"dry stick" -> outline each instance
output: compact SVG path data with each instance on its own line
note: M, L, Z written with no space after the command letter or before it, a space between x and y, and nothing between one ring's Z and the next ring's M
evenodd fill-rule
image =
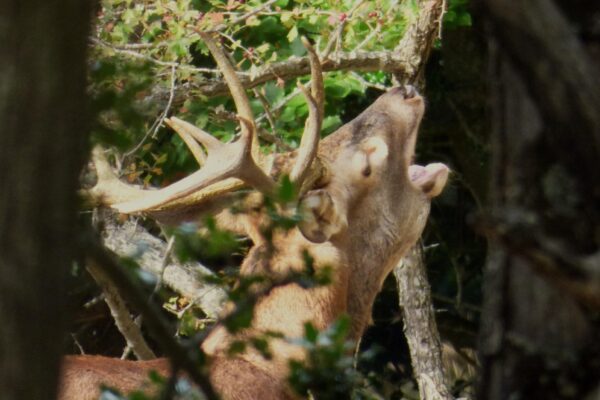
M261 12L265 9L269 7L278 0L270 0L265 3L259 7L255 8L247 13L238 17L231 21L226 24L221 24L216 27L212 29L207 31L211 33L220 31L226 28L226 27L235 25L240 22L244 21L252 16L257 14Z
M324 72L334 71L389 72L396 72L402 75L410 73L414 69L412 60L408 60L405 56L398 51L352 51L350 52L332 52L329 57L321 60ZM283 61L270 64L258 68L251 76L246 72L236 72L243 87L247 89L253 88L275 79L289 80L310 74L309 57L294 57ZM221 80L207 80L203 78L194 81L189 89L197 93L210 97L227 95L228 91L226 83ZM175 101L179 103L189 95L181 91L176 94ZM158 93L159 98L166 95Z
M198 368L198 361L200 357L200 350L198 346L194 346L187 349L181 346L172 336L173 332L170 326L163 318L156 306L147 301L147 297L135 280L131 278L124 267L120 265L115 255L104 247L95 239L86 244L88 262L97 265L123 294L127 296L128 301L141 312L152 335L158 344L171 361L175 369L183 369L198 386L208 400L217 400L218 398L209 380Z
M118 329L126 340L127 344L131 349L139 360L148 360L157 358L146 342L139 327L133 320L127 307L118 290L102 270L94 262L88 264L87 269L90 274L104 293L105 301L109 307L112 316Z
M339 50L339 47L342 40L343 31L348 21L352 18L354 13L364 2L364 0L357 0L356 2L348 12L346 19L340 22L335 31L332 35L324 50L320 56L323 58L327 58L332 51L335 44L336 50Z
M169 97L166 105L163 111L159 117L155 121L152 126L147 132L140 142L132 149L124 154L122 158L128 157L136 152L151 135L153 139L162 124L162 122L169 112L174 98L176 83L176 65L171 65L171 81L170 86Z
M103 244L109 249L122 257L131 257L139 252L139 248L143 247L143 252L136 259L143 270L155 276L162 276L162 282L174 291L187 298L203 311L210 318L216 318L220 313L227 296L222 287L204 282L205 278L215 275L209 269L198 263L193 262L179 263L171 259L164 265L165 254L167 253L167 243L153 235L144 228L130 219L121 224L116 223L116 216L105 216L103 220Z

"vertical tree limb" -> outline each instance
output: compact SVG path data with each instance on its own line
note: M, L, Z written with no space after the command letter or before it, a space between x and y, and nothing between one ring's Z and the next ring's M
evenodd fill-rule
M421 400L449 400L453 398L449 392L443 369L440 338L436 323L431 299L430 290L420 245L416 245L401 261L395 268L393 272L398 284L399 301L404 323L404 330L409 346L414 375L419 387L420 396Z
M415 378L418 384L421 400L448 400L452 398L448 388L442 363L441 346L431 299L431 293L420 248L418 244L393 270L398 285L399 297L404 321L405 333L409 346ZM402 83L421 83L423 70L437 36L446 4L441 0L420 0L419 13L409 27L395 50L407 63L401 74L399 70L395 77Z

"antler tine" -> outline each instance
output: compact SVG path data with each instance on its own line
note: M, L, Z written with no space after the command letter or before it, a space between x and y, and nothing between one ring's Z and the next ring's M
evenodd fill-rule
M186 130L175 128L173 123L166 117L163 121L176 132L184 142L187 146L198 163L201 168L206 161L206 154L202 148L199 143L199 139L188 131Z
M151 192L141 198L126 202L112 205L112 207L123 213L130 213L144 211L159 207L207 187L219 181L229 178L237 178L260 191L271 195L276 190L276 183L255 163L251 149L255 130L253 122L239 115L239 118L244 133L238 141L227 144L223 144L214 138L202 144L211 143L208 145L213 151L209 153L206 163L202 169L162 189ZM172 117L168 123L173 128L186 134L197 134L203 140L207 139L205 133L186 122Z
M237 109L239 115L249 121L251 121L251 125L254 126L254 116L245 89L241 83L232 65L224 51L216 42L211 35L211 33L203 32L198 32L200 36L207 46L222 73L225 80L228 86ZM259 144L256 135L254 135L252 145L252 153L254 157L259 157ZM246 125L242 124L242 130L247 129Z
M322 67L318 56L316 52L306 37L301 38L303 44L307 50L309 56L309 60L311 67L311 89L312 95L316 101L318 106L319 112L321 113L321 117L323 117L324 111L324 89Z
M300 84L298 84L306 99L309 109L309 116L306 122L304 131L301 141L297 160L290 174L290 180L300 187L304 180L317 153L323 117L324 101L324 95L322 69L318 56L314 49L306 38L302 37L302 41L308 52L311 68L311 93Z
M109 204L127 201L140 198L141 193L139 189L121 182L110 166L109 162L104 154L105 150L99 146L95 146L92 152L92 156L91 160L96 170L97 178L97 182L94 187L81 193L87 198L92 199L92 203L97 204Z
M208 152L215 151L225 145L224 144L207 132L187 122L176 117L173 117L164 119L164 122L182 137L182 139L187 140L183 137L191 137L201 144L204 145Z
M256 135L255 128L253 121L248 120L242 116L237 116L241 124L248 134L241 136L240 141L242 142L244 155L243 159L244 163L239 169L234 176L242 180L260 191L264 193L271 194L275 192L277 186L274 180L264 172L254 160L251 153L251 144L254 143L254 139Z

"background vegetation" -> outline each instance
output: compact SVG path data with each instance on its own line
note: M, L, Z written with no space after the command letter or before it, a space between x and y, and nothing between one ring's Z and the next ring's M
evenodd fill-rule
M326 0L304 1L281 0L275 1L135 1L104 0L96 15L90 60L90 88L95 116L91 140L116 147L120 152L117 160L126 181L162 187L195 170L197 165L183 142L160 122L167 115L178 115L226 141L233 137L237 125L232 102L226 95L215 95L206 84L219 73L198 34L198 30L219 29L222 44L230 51L235 65L252 79L262 75L268 64L288 62L291 58L306 55L299 36L308 36L321 54L394 51L408 23L416 17L418 3L414 0L348 1ZM423 81L428 109L420 138L417 157L419 161L443 161L453 169L453 178L444 194L434 202L430 224L424 236L425 252L442 338L458 349L474 349L481 299L481 272L485 256L485 243L472 232L465 220L486 200L489 150L486 135L483 45L466 0L452 0L444 17L443 33L434 50ZM358 370L385 399L417 398L394 282L386 283L374 309L374 322L361 343ZM259 125L264 151L281 151L297 146L308 111L294 79L278 76L254 88L251 103ZM71 304L79 305L71 331L73 340L68 344L73 351L121 356L125 345L100 297L100 291L82 270L74 269L72 277ZM325 78L326 103L323 136L327 135L362 111L395 82L391 72L359 72L351 70L328 72ZM225 284L231 283L248 244L213 228L207 236L200 237L184 228L177 231L177 257L197 259L217 272ZM179 324L178 335L189 336L211 324L199 308L191 307L188 300L158 285L152 298ZM322 355L312 369L351 371L353 362L346 357L343 324L328 334L338 338L331 354ZM473 384L471 376L454 381L456 394ZM303 376L299 369L296 381L318 378ZM349 377L349 389L356 387L356 379ZM323 360L341 364L334 367ZM316 334L307 344L316 343ZM465 366L473 360L464 358Z

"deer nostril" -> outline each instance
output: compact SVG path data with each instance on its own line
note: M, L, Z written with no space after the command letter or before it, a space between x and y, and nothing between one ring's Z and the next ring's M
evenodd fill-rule
M415 87L407 84L408 85L403 85L395 87L389 90L389 94L390 93L394 95L400 95L405 99L411 99L419 95Z

